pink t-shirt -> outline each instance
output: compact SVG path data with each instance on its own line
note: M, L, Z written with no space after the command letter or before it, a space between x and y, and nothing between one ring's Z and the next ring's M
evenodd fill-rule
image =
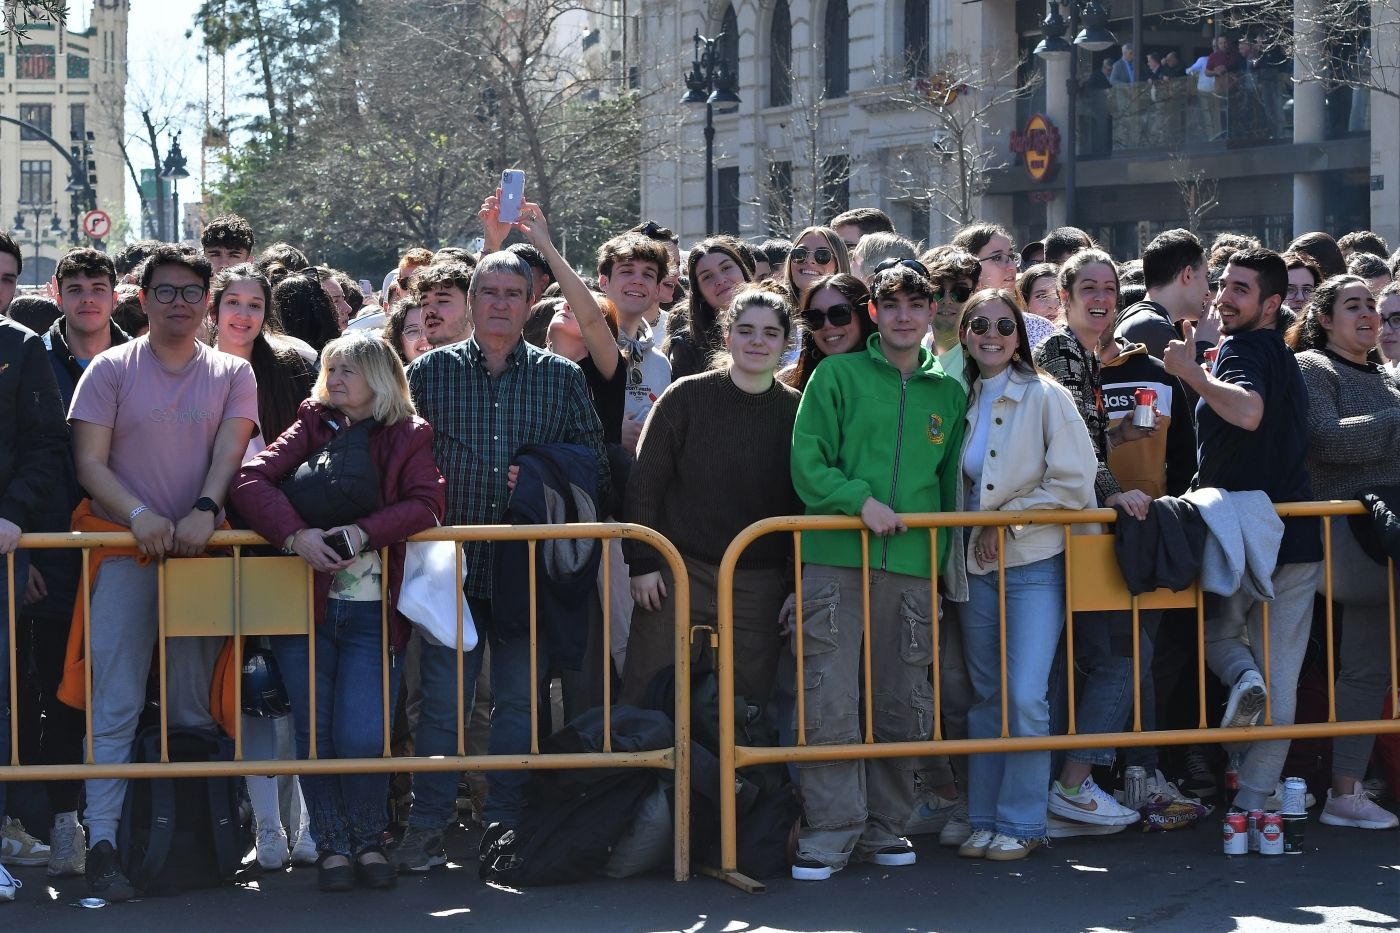
M251 366L246 361L198 343L194 357L180 371L167 370L151 349L145 336L100 353L87 367L77 385L68 418L112 428L108 466L129 491L151 509L176 522L191 510L200 493L211 462L215 438L223 421L239 417L257 424L257 385ZM110 516L94 502L94 511L101 517L127 525L126 516Z

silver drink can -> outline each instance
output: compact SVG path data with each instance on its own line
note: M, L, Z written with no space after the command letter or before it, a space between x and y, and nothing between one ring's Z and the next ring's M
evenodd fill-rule
M1135 406L1132 418L1132 425L1136 428L1143 430L1154 430L1157 425L1157 413L1155 408L1156 394L1155 390L1143 387L1135 390Z
M1306 812L1306 797L1307 789L1305 780L1299 777L1290 777L1285 780L1284 784L1282 804L1280 812L1287 814L1301 814Z
M1147 801L1148 793L1146 769L1141 766L1130 766L1125 769L1124 782L1124 805L1133 809L1140 809Z

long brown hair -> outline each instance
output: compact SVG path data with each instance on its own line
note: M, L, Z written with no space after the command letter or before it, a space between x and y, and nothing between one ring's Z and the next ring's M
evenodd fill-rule
M859 337L855 350L859 350L877 330L875 322L868 315L869 294L865 284L857 277L848 273L837 273L822 277L815 281L799 305L799 317L808 310L811 302L818 292L828 288L836 290L852 305L855 320L859 327ZM813 333L804 328L798 362L784 375L783 382L803 392L817 364L828 355L818 347Z
M966 338L969 322L982 306L995 302L1005 303L1017 325L1018 348L1010 364L1012 368L1025 374L1037 373L1024 321L1024 316L1017 294L1007 289L982 289L972 295L964 306L959 324L959 338L964 342L965 372L966 381L969 388L980 376L980 369L966 349Z

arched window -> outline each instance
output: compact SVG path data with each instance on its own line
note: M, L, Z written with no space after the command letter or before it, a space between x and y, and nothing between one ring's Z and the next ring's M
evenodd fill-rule
M829 98L845 97L849 89L849 17L847 0L828 0L824 20L824 97Z
M923 77L929 73L929 0L905 0L903 22L903 51L904 73L906 78Z
M721 30L724 36L723 40L717 45L720 53L720 64L727 73L736 91L738 84L739 45L739 30L736 13L732 4L727 4L721 22Z
M769 88L769 106L784 106L791 103L791 84L792 80L791 65L791 18L788 0L776 0L772 14L771 29L771 46Z

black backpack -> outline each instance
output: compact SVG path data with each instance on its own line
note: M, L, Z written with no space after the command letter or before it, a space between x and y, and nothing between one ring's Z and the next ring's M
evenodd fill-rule
M605 867L614 847L630 826L644 798L655 790L660 777L649 768L562 772L557 781L544 780L536 785L553 785L552 792L536 794L518 827L506 831L482 852L478 871L481 880L517 887L573 883L592 878Z
M232 880L251 844L251 832L241 819L240 804L243 783L236 777L135 779L128 782L118 837L119 856L126 875L136 889L147 895L218 886ZM220 735L212 730L171 728L168 736L169 759L182 762L230 760ZM131 759L135 762L160 761L160 729L156 726L142 729L137 735Z

